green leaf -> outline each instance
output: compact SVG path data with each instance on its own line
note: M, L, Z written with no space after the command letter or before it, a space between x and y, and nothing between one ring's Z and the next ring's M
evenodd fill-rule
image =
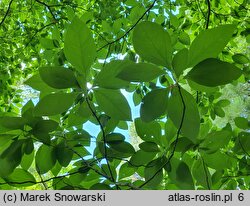
M181 125L182 119L183 121L181 129L181 133L195 143L196 141L196 137L198 136L200 125L200 118L198 108L196 104L195 100L192 95L185 90L181 88L180 90L185 104L185 108L184 119L183 116L184 106L182 100L179 90L176 86L172 92L171 96L169 100L168 109L168 113L169 117L178 129Z
M210 189L212 184L211 174L210 173L207 167L203 162L201 158L197 158L199 159L195 160L192 166L192 174L197 185L201 185L204 189Z
M202 153L202 156L204 160L208 167L212 168L216 170L230 169L236 162L236 160L221 152L222 151L217 151L216 153L210 154Z
M250 133L248 132L240 132L237 137L234 149L235 153L239 154L243 154L246 155L246 151L248 153L250 153Z
M72 159L73 155L73 151L66 147L68 146L63 143L65 142L61 142L61 143L57 145L55 151L56 155L56 159L57 159L61 166L66 167L67 167Z
M159 123L154 121L148 123L144 122L139 118L136 118L135 121L135 125L136 131L139 137L145 141L151 141L160 137L161 135L161 127Z
M56 162L56 155L55 150L54 148L43 144L43 145L40 146L37 152L35 157L36 165L36 166L38 173L42 174L46 173L53 168Z
M127 162L123 164L122 164L119 170L119 180L124 179L122 178L126 178L133 175L135 172L136 171L135 168L134 168Z
M17 117L3 116L4 117L0 117L0 127L2 127L10 130L14 130L19 129L23 130L24 126L27 122L27 120L26 119L21 117Z
M203 150L207 153L213 153L220 149L221 148L223 148L227 146L232 136L232 134L230 131L224 130L220 130L222 131L214 131L210 133L206 136L204 141L200 144L199 148Z
M77 94L75 93L55 93L47 95L40 100L34 109L34 115L37 116L48 116L60 114L68 110L73 104L75 100Z
M110 135L109 133L106 137L106 142L108 143L123 142L125 139L124 135L123 135L119 133L111 133Z
M222 25L215 28L202 31L195 39L192 43L190 47L189 54L189 64L188 62L189 67L191 67L204 60L208 58L216 58L218 55L224 48L230 40L236 28L236 25Z
M168 141L170 143L172 139L176 136L177 132L177 128L176 127L173 123L171 119L169 118L165 124L165 134L166 138Z
M72 21L72 22L68 27L65 36L65 47L64 49L65 55L67 59L79 72L85 76L85 78L89 75L89 70L94 61L96 57L96 49L93 38L91 32L83 22L77 17L75 17Z
M248 57L243 54L236 54L232 56L232 58L235 63L242 64L248 64L249 62L249 61Z
M162 182L163 178L163 171L162 167L163 163L159 160L161 159L157 159L152 161L145 167L144 171L145 181L147 181L149 182L145 185L151 187L151 188L155 188L156 187Z
M35 134L41 134L48 133L53 131L58 127L58 123L56 121L50 120L41 120L37 122L33 128L32 133Z
M21 167L25 170L28 170L31 166L33 162L34 158L34 155L35 153L33 149L32 153L28 154L24 154L22 158L21 165L20 163Z
M118 89L128 87L129 83L129 82L123 80L117 77L117 76L122 69L128 65L134 64L132 63L134 62L127 60L122 60L124 61L119 60L115 60L105 65L95 78L94 83L94 84L103 88L112 89Z
M113 143L109 142L108 144L110 147L111 148L117 151L118 152L123 153L125 155L126 153L126 156L130 156L134 154L135 152L134 148L130 143L126 142L122 141L124 142L111 142Z
M189 139L185 137L181 137L180 139L179 137L175 150L177 152L181 152L183 154L192 147L194 147L195 146L193 142ZM173 148L175 147L175 143L174 141L171 145L172 149Z
M240 69L233 65L227 62L224 62L217 59L210 58L203 61L198 64L188 73L186 77L199 84L206 86L212 87L227 84L237 79L241 76L242 72Z
M175 55L173 59L172 65L174 70L177 77L179 77L187 67L188 59L188 50L185 48L181 50L177 53Z
M142 120L146 122L149 122L160 117L161 116L166 112L168 104L168 98L169 90L167 89L156 89L146 94L147 95L143 98L140 110L140 115Z
M110 168L107 164L103 164L101 165L102 171L104 171L105 174L108 174L106 175L110 177L113 176L115 180L117 176L117 173L115 167L112 165L110 165Z
M147 82L152 80L161 75L165 73L163 70L156 66L152 64L146 63L131 63L131 64L124 66L118 74L117 77L123 80L131 82Z
M26 154L30 154L34 151L34 147L33 140L34 139L30 138L26 140L23 146L23 152Z
M23 140L15 140L15 141L11 143L9 147L5 150L3 152L0 156L0 166L1 164L0 171L0 177L5 177L10 175L14 170L21 162L22 156L23 155L22 150Z
M225 107L230 105L231 101L230 103L230 100L226 99L222 99L220 100L215 104L221 107Z
M234 120L236 126L241 129L246 129L246 130L250 128L250 123L246 118L242 117L236 117Z
M25 81L25 84L28 85L34 89L42 92L48 93L58 90L56 89L51 87L46 84L41 78L40 74L36 74L32 76L32 77Z
M11 184L12 186L19 187L25 187L33 185L37 182L36 181L33 175L27 171L23 169L19 168L15 169L13 173L9 176L7 178L3 178L7 181L5 182L13 182L17 184L12 184ZM17 183L22 183L20 184ZM26 183L23 183L24 182Z
M154 152L146 152L142 150L138 150L137 152L133 154L130 160L130 164L131 162L132 166L137 167L144 166L149 163L149 162L153 160L153 159L156 155L158 153Z
M94 94L96 98L96 100L99 106L106 114L115 119L120 120L131 120L131 111L128 103L126 99L120 92L121 91L115 90L106 89L100 88L98 88L94 90Z
M109 185L102 183L97 183L93 185L88 189L93 190L111 190L112 189Z
M42 67L40 68L39 69L39 73L41 78L45 83L51 87L58 89L64 89L74 87L78 87L78 84L74 74L72 70L66 68L60 67Z
M154 63L158 65L165 66L169 68L171 67L172 53L171 39L170 36L167 31L164 30L161 26L156 23L146 21L137 25L133 33L133 39L132 39L135 50L142 58L150 62Z
M182 32L179 37L179 41L183 44L186 45L190 45L190 39L189 35L185 32Z
M193 177L192 179L191 173L187 164L184 162L176 158L172 158L170 162L171 166L171 170L169 173L168 171L169 177L174 184L180 188L178 189L187 190L193 190L194 188Z
M140 144L139 143L139 148L144 151L147 152L158 152L160 151L157 144L153 142L144 142Z

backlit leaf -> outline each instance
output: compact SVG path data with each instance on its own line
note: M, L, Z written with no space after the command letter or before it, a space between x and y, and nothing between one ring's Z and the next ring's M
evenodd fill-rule
M149 122L157 118L158 118L166 112L168 104L168 98L169 90L167 89L155 89L150 92L143 98L140 110L141 119L146 122Z
M191 67L204 60L208 58L214 58L218 56L218 55L224 48L230 40L237 26L233 25L222 25L215 28L204 30L195 38L190 47L189 54L189 64L188 62L189 67Z
M76 79L72 70L66 68L60 67L42 67L38 69L42 80L51 87L58 89L64 89L74 87L78 87L78 84Z
M63 113L64 112L70 108L73 104L75 100L76 96L76 93L53 93L55 94L51 94L47 95L40 100L36 106L34 110L34 114L37 116L49 116Z
M35 160L36 162L36 166L38 173L42 174L46 173L53 168L56 162L56 156L55 149L52 147L45 145L41 145L38 150L36 154Z
M147 82L152 80L159 76L159 75L164 74L164 71L158 67L152 64L146 63L134 63L123 67L119 73L118 73L117 77L123 80L131 82Z
M106 114L115 119L120 120L131 120L131 113L129 105L126 99L118 90L114 90L108 89L99 88L94 90L94 94L96 98L97 102L99 106Z
M195 100L192 95L185 90L184 89L180 89L183 99L185 106L185 113L183 113L184 109L184 107L180 93L178 88L176 87L175 87L172 92L171 96L169 100L168 109L168 113L169 117L178 129L181 125L181 121L182 123L181 132L184 136L188 137L191 141L195 142L199 132L200 124L200 118L198 108L196 103Z
M188 57L188 50L185 48L181 50L177 53L175 55L173 59L172 65L176 75L178 76L176 77L179 77L187 67Z
M64 49L65 55L67 59L79 72L85 76L85 78L89 75L89 70L95 59L96 55L96 49L93 38L91 32L87 27L84 22L83 22L77 17L75 17L72 21L72 22L68 27L65 36L65 47Z
M172 54L172 48L170 35L161 26L156 23L146 21L137 25L135 29L134 28L133 39L133 44L136 52L144 59L155 64L165 66L169 68L171 66Z

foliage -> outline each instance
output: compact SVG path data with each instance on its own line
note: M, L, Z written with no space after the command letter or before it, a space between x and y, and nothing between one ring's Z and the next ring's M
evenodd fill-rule
M98 1L86 0L52 0L46 1L34 0L24 1L2 0L0 10L2 18L0 22L0 68L1 72L0 81L0 189L6 189L19 187L28 189L32 188L57 189L243 189L249 189L250 181L250 152L249 93L249 47L250 38L249 21L249 6L246 0L229 0L203 1L175 0L171 1L155 0ZM135 144L129 142L127 134L129 124L135 127L136 135L132 134ZM135 116L135 109L140 107L139 117Z

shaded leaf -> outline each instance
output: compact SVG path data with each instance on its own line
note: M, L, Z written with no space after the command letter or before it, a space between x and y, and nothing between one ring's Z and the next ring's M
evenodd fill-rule
M147 123L142 121L140 118L136 118L135 121L135 125L136 131L139 137L145 141L151 141L160 137L161 135L161 127L159 123L154 121L152 122Z
M66 167L67 167L70 162L72 159L73 155L73 151L66 147L68 146L66 145L62 142L63 143L58 144L56 147L55 151L56 155L56 159L57 159L61 166Z
M40 100L36 106L34 110L34 115L39 116L49 116L63 113L64 112L70 108L73 104L75 100L77 94L75 93L55 93L47 95Z
M123 135L119 133L112 133L107 135L106 136L106 142L108 143L123 142L125 139L124 135Z
M191 190L194 189L194 185L190 170L186 163L176 158L172 158L170 162L171 166L171 170L169 173L168 171L169 177L174 184L179 187L179 189L187 190Z
M221 61L217 59L210 58L203 61L198 64L188 73L186 77L199 84L212 87L227 84L237 79L241 76L242 72L242 71L235 66L229 63Z
M48 85L51 87L58 89L64 89L74 87L78 87L78 84L74 74L72 70L66 68L60 67L42 67L38 69L40 70L39 71L41 79Z
M10 175L14 170L21 162L22 156L23 155L22 150L23 140L15 140L15 141L11 143L9 147L3 151L3 152L0 156L0 166L1 164L0 171L0 177L6 177Z
M137 167L144 166L149 163L149 162L153 160L153 159L156 155L158 153L154 152L146 152L142 150L138 150L137 152L133 154L130 160L131 165Z
M144 142L140 144L139 143L139 148L144 151L147 152L158 152L160 151L157 144L153 142Z
M53 168L56 162L56 156L55 149L46 145L41 145L38 150L35 157L36 165L36 166L38 173L42 174L46 173Z
M24 129L24 125L28 122L27 121L25 118L21 117L17 117L3 116L4 117L0 117L0 126L10 130L22 129L20 130Z
M174 70L177 77L179 77L187 67L188 59L188 50L185 48L176 53L173 59L172 65Z
M168 103L168 98L169 90L167 89L155 89L150 92L143 98L140 110L140 115L142 120L146 122L149 122L161 116L166 112Z
M230 140L232 136L232 134L230 131L224 130L220 130L222 131L214 131L210 133L206 136L204 141L200 144L200 149L203 149L205 152L209 153L213 153L222 148L226 147Z
M37 182L36 181L33 175L27 171L23 169L19 168L18 168L16 169L15 169L13 173L9 176L6 179L5 177L6 182L13 182L17 184L12 184L11 184L12 186L19 187L25 187L33 185ZM23 184L18 184L19 183L21 183ZM26 182L24 183L21 182Z
M234 120L235 124L238 128L245 129L249 129L250 127L250 123L246 118L242 117L236 117Z
M240 64L245 64L249 63L249 61L248 57L243 54L236 54L232 56L233 61Z
M204 165L202 160L201 158L197 158L199 159L195 160L192 166L192 174L197 185L201 185L204 189L210 189L212 184L211 174L210 173L206 165Z

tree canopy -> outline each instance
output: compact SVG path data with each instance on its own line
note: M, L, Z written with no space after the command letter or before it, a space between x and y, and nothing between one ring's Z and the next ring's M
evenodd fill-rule
M1 0L0 5L0 170L0 189L28 189L183 189L249 189L250 181L250 125L249 76L250 9L247 0L140 0L29 0L25 1Z

